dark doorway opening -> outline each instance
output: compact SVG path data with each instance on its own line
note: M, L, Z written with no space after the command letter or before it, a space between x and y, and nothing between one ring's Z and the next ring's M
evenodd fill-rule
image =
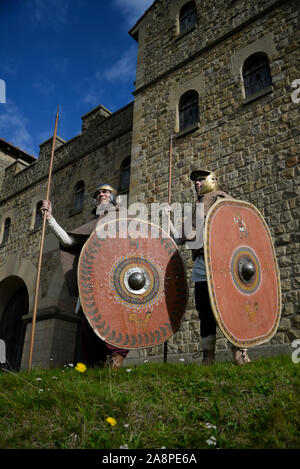
M15 282L15 288L12 292L4 308L0 318L0 339L4 340L6 347L6 361L9 368L17 371L20 369L22 357L25 336L26 326L25 322L22 320L22 316L28 314L29 301L27 287L19 278L14 278L17 279L17 285ZM10 280L7 279L1 282L1 290L6 286L5 284L12 286L12 281L10 277Z

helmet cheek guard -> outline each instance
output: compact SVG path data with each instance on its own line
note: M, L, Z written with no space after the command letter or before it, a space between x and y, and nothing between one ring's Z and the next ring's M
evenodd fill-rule
M110 202L114 205L116 205L116 196L115 195L111 193L110 198Z
M204 184L203 182L201 189L198 191L198 195L203 195L216 190L218 189L218 184L216 175L212 172L207 170L197 169L191 172L190 178L195 184L197 180L200 179L204 180Z
M211 175L207 176L199 192L199 195L203 195L210 192L217 190L218 186L216 178Z

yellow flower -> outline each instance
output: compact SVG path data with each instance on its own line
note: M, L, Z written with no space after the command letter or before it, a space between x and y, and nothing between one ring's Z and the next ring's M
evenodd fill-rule
M81 363L77 363L77 366L76 364L75 370L76 370L82 373L86 371L87 368L85 364Z
M115 426L117 422L116 421L114 418L110 417L109 416L106 420L111 426Z

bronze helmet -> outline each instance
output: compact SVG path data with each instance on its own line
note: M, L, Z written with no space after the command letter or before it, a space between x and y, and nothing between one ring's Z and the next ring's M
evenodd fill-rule
M214 172L208 170L200 169L202 168L197 168L191 171L190 179L194 182L198 179L204 179L205 182L198 193L198 195L203 195L210 192L214 191L218 189L218 185L217 178Z
M97 194L100 190L107 190L111 192L111 202L114 203L115 203L117 193L116 189L109 184L106 183L102 183L97 186L93 196L94 200L95 198L96 200Z

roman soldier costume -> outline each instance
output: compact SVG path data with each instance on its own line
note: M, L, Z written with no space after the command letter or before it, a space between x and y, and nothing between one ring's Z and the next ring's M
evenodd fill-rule
M47 219L49 227L60 241L61 259L66 282L69 294L78 298L76 312L80 318L80 322L78 336L78 360L85 362L88 366L94 366L105 362L114 368L120 368L124 359L128 353L128 349L119 348L105 342L98 337L93 331L83 313L79 300L77 270L80 254L83 246L91 234L104 217L109 218L110 214L114 214L119 211L116 202L116 191L110 184L101 184L95 188L94 198L95 202L98 194L102 191L109 191L110 195L109 202L98 204L92 212L94 217L91 221L71 231L66 232L56 221L53 216Z
M194 262L192 274L192 280L195 284L195 298L196 308L198 312L200 321L200 331L203 356L203 364L209 364L214 363L215 359L216 331L216 323L212 309L209 296L203 247L192 250L192 257ZM233 199L227 192L219 190L216 176L213 172L199 168L192 169L190 177L195 184L195 188L197 193L197 201L194 208L193 215L194 219L193 222L194 228L196 225L196 212L197 204L202 203L204 206L204 221L211 207L218 201L224 199ZM234 360L236 364L241 365L250 362L246 349L242 349L232 345L232 351ZM201 182L198 188L197 181Z

